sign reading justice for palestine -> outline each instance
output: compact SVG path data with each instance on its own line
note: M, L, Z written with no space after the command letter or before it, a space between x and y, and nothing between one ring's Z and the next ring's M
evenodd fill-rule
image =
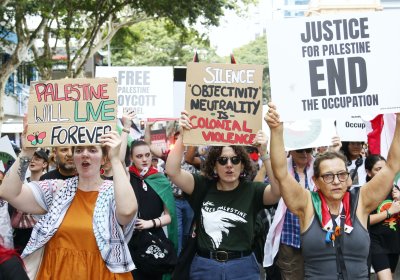
M393 30L400 30L400 12L380 12L353 14L341 14L313 17L290 19L270 22L267 29L269 62L272 100L277 106L282 121L288 121L301 119L332 118L338 119L358 115L400 112L400 70L398 66L400 62L400 35Z
M211 64L190 62L187 67L186 91L185 102L185 108L188 113L193 128L189 131L185 131L183 139L186 145L252 145L257 131L261 129L262 115L262 79L263 69L262 65L230 64Z
M99 143L99 137L108 132L116 129L117 106L116 104L117 92L116 90L117 86L115 78L103 78L99 79L69 79L32 82L30 88L30 92L28 110L28 129L25 141L28 146L37 147L62 146L66 145L70 146L87 145Z

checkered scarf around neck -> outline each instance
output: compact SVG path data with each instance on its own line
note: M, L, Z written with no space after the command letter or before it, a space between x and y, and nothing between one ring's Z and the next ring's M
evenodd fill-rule
M328 231L333 229L333 224L331 215L327 204L325 198L321 192L318 191L313 193L312 198L316 214L323 230ZM350 192L346 192L342 200L340 208L340 214L344 208L345 217L345 221L344 232L351 233L353 229L350 212Z
M143 180L145 178L151 175L158 173L158 170L151 166L148 168L144 168L140 173L139 170L135 167L137 166L131 165L129 168L129 172L133 174L139 178Z

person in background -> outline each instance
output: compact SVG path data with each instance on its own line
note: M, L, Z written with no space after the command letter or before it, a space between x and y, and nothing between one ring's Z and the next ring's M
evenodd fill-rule
M172 181L171 184L172 190L175 202L175 211L177 220L178 240L178 255L181 251L181 250L189 236L190 229L193 217L193 211L183 193L181 189L176 186ZM196 154L197 148L193 146L194 147L188 147L181 161L181 167L191 173L198 173L201 161ZM144 141L148 143L151 151L156 157L160 157L164 162L167 161L170 151L169 149L165 150L157 146L151 144L151 127L154 123L149 122L146 126ZM174 140L176 141L176 137L180 134L178 130L174 135L175 136Z
M152 157L152 159L151 163L152 167L153 167L158 170L158 163L159 159L156 157Z
M177 250L178 241L177 238L177 222L175 212L175 206L170 183L164 174L158 172L158 170L151 166L151 157L150 148L146 142L142 141L134 141L131 145L131 153L132 165L129 167L130 181L137 198L139 207L138 210L139 215L135 227L137 230L148 229L151 233L166 238L163 227L167 225L168 237L174 244ZM162 279L163 273L157 274L151 271L144 271L139 267L131 272L135 280ZM128 243L131 244L132 240Z
M100 172L102 179L107 180L113 180L113 173L112 166L110 161L107 156L105 160L105 161L102 165L100 171Z
M371 263L378 280L392 280L393 278L399 258L400 248L400 227L398 223L398 214L400 211L399 191L397 186L393 186L392 192L388 195L370 215L370 226L369 230L371 242L370 249L371 259ZM365 160L365 168L367 172L366 182L368 182L379 173L386 164L386 160L382 156L373 154L367 156Z
M41 149L37 149L39 150L36 150L31 160L29 165L30 177L26 177L26 182L37 181L39 181L42 175L43 175L47 172L49 165L49 159L48 155L45 150Z
M168 239L172 241L176 250L178 246L177 233L177 222L175 212L175 206L170 183L163 173L159 173L157 169L152 166L152 155L149 144L144 141L136 140L131 143L131 148L130 152L131 164L129 168L129 179L137 198L138 206L138 218L135 227L138 230L148 229L151 233L161 237L166 237L163 227L167 226ZM121 137L122 142L121 147L120 160L124 159L127 146L129 129L127 129L135 115L133 113L127 113L122 116L122 121L123 127ZM132 271L133 278L136 280L145 280L150 279L159 280L163 278L163 274L152 271L145 271L139 267ZM133 241L133 237L128 244L131 249L134 246Z
M280 194L277 187L272 187L263 183L249 181L247 176L253 172L249 156L243 146L213 146L209 148L204 164L203 175L191 174L181 168L181 162L184 151L183 141L181 132L173 149L169 154L166 166L166 172L172 182L178 186L189 198L189 202L192 206L200 203L202 206L200 214L200 219L197 223L197 252L192 262L190 272L190 279L194 280L205 279L259 279L260 271L257 261L252 251L255 221L258 213L265 205L274 204L279 200ZM182 112L179 124L182 130L191 130L191 124L187 112ZM256 136L255 144L260 145L259 139L263 139L261 130ZM267 151L263 151L263 155L265 158ZM204 199L202 199L204 193L206 193Z
M0 280L9 280L13 279L20 280L30 280L24 268L23 262L18 252L12 249L6 248L0 243Z
M278 205L274 220L267 237L264 263L264 267L269 267L275 263L279 267L281 278L287 280L304 279L304 263L300 246L300 226L298 217L287 208L282 198ZM314 190L314 184L312 180L313 171L312 166L314 159L312 155L312 148L308 148L290 151L290 155L287 159L287 168L290 174L299 184L303 189L311 191ZM276 243L279 242L279 248Z
M74 177L76 174L76 170L73 158L72 147L64 146L60 146L58 147L54 147L52 151L54 157L54 161L56 165L56 168L46 173L40 177L40 180L55 179L59 179L63 180Z
M65 180L47 180L32 182L25 184L24 180L27 169L35 150L27 147L22 142L22 151L0 187L0 197L8 201L16 208L24 212L40 215L46 214L36 223L29 241L21 257L36 257L36 253L43 251L43 258L36 278L41 280L52 279L132 279L131 270L135 268L128 249L127 242L133 232L137 207L136 197L127 177L126 171L119 158L119 151L121 143L117 132L112 131L99 137L100 145L78 146L71 149L71 155L79 175ZM102 180L100 176L100 168L106 156L110 159L114 174L113 181ZM26 139L27 123L27 115L24 119L24 129L21 139Z
M14 247L21 255L30 238L33 228L36 223L36 218L31 214L22 212L14 208L10 207L12 208L11 213L11 220L12 226L14 230L13 239L14 243ZM25 183L28 183L32 181L39 181L41 176L46 172L48 168L49 162L48 156L45 150L39 149L35 151L29 164L30 177L26 177Z
M369 214L384 200L391 189L391 184L396 174L400 169L400 114L397 115L395 134L390 149L387 163L375 177L361 187L348 191L351 184L351 179L347 170L346 159L340 152L327 152L316 158L313 166L314 172L313 178L317 191L309 191L299 186L298 182L288 173L286 160L284 152L283 124L280 120L279 115L274 104L270 103L266 119L271 131L271 160L274 176L278 180L283 199L289 210L299 217L301 235L302 253L304 260L304 278L317 280L358 279L369 279L369 274L367 262L370 241L367 226Z
M349 142L343 141L342 144L341 150L345 156L347 160L347 167L350 173L350 178L351 176L353 186L360 186L366 184L366 172L364 164L365 162L365 158L362 154L364 142Z

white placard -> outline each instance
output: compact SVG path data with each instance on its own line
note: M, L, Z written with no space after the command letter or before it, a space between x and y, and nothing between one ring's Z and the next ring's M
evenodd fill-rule
M9 139L7 135L1 138L0 139L0 163L1 161L0 171L4 171L10 167L9 164L13 162L17 157Z
M117 91L118 97L118 117L122 117L123 108L128 107L136 112L138 119L151 118L170 118L174 116L173 109L173 67L116 67L98 66L96 69L96 77L116 77L118 82L118 87Z
M299 149L308 148L314 148L322 146L330 146L332 143L332 137L337 136L334 120L330 119L315 119L311 120L301 120L290 122L284 122L284 136L285 150L288 151ZM271 135L268 126L263 119L263 130L267 132L268 136ZM265 114L268 110L268 106L264 105L263 108L263 117Z
M348 118L355 115L387 113L400 111L400 85L398 81L400 76L400 33L395 31L400 29L400 11L386 11L357 14L340 14L288 19L269 22L267 26L267 37L272 100L277 106L282 121L286 121L302 119L333 118Z
M338 135L342 141L363 142L367 142L367 133L366 122L360 117L353 117L346 119L347 120L341 119L336 121L336 127Z

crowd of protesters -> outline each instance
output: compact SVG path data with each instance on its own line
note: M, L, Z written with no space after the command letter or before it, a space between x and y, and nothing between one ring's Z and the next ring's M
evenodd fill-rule
M169 273L144 270L134 265L132 243L136 232L146 230L162 239L169 238L178 256L192 236L192 227L196 225L196 249L189 273L191 279L369 279L372 270L380 280L392 279L400 254L400 230L398 223L400 208L400 190L393 180L400 169L400 118L397 115L396 132L386 160L380 155L370 155L362 142L342 142L335 136L330 146L284 151L283 126L279 119L278 109L271 103L265 118L271 132L269 149L265 132L258 131L252 147L238 146L184 147L182 135L192 127L187 112L182 112L178 128L173 134L174 146L171 150L161 148L151 143L151 122L147 123L143 138L128 144L128 137L135 114L131 112L123 115L121 133L113 132L101 136L100 145L68 147L55 147L50 150L29 148L22 143L18 158L5 174L1 173L0 188L1 206L7 213L1 212L0 279L29 279L52 279L168 279ZM7 226L13 230L12 240L8 243Z

